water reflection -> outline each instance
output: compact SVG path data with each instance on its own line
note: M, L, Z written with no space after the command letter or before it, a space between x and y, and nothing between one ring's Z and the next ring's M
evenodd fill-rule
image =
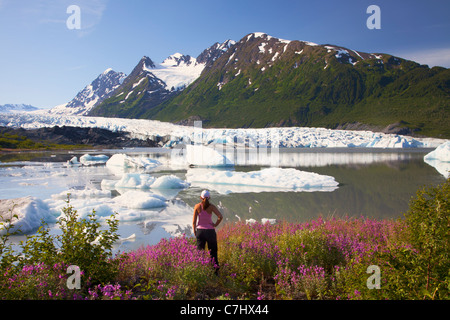
M327 192L255 192L251 190L241 190L249 186L227 186L227 192L216 191L212 190L212 202L219 206L227 221L272 219L294 221L306 221L321 216L369 216L375 218L400 218L408 208L409 201L419 188L425 185L435 185L443 182L445 178L434 168L424 162L423 157L429 150L422 149L406 150L368 150L362 149L328 150L280 149L278 156L279 166L285 168L293 168L332 177L339 183L339 187ZM27 161L22 157L14 161L0 163L0 199L24 197L30 195L45 200L52 199L52 195L59 194L68 190L102 190L102 181L120 179L104 165L98 166L67 166L66 162L75 156L79 158L85 153L60 153L56 155L50 152L28 155ZM156 243L160 238L185 233L190 234L193 207L198 202L201 190L208 186L195 184L187 189L159 190L143 190L167 198L167 207L155 209L135 209L111 208L137 218L132 221L121 221L119 230L122 240L118 245L121 250L136 248L143 244ZM111 156L116 153L125 153L131 157L149 158L160 161L161 165L150 170L143 168L127 168L127 172L145 173L156 176L173 174L182 179L186 179L186 174L194 170L178 158L175 159L171 150L157 149L133 149L129 150L90 150L88 154L102 153ZM235 166L232 170L239 172L257 171L270 165L272 160L270 150L266 153L256 153L247 150L238 156L237 152L231 153L235 161ZM74 207L80 211L105 206L113 200L86 197L77 203L82 208ZM125 193L127 189L115 188L110 195L112 199ZM13 155L9 155L9 159L13 159Z

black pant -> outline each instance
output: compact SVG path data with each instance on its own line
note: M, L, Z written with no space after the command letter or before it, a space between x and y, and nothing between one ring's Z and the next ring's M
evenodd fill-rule
M215 260L212 261L217 265L218 268L219 264L217 254L218 250L217 241L217 237L215 229L197 229L196 233L197 243L197 249L201 250L205 250L205 246L206 242L208 244L208 248L210 251L211 258Z

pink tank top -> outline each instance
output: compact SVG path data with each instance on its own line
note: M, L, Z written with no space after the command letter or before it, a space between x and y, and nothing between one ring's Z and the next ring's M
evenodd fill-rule
M204 210L202 206L202 209L198 215L198 221L197 228L200 229L214 229L214 226L212 220L212 214L210 214L205 210Z

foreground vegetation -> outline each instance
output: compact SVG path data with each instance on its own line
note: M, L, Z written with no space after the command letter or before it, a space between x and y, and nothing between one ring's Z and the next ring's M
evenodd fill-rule
M106 228L101 228L94 213L87 219L78 219L75 209L68 204L60 221L61 235L53 236L44 228L23 243L21 255L14 251L8 241L10 224L4 223L4 233L0 240L0 298L5 299L450 299L450 259L449 255L450 235L450 178L442 185L419 190L404 219L379 221L366 218L328 219L317 219L306 223L250 224L239 223L227 224L218 231L220 272L215 275L208 252L196 250L195 238L181 237L161 240L157 245L144 247L136 251L112 255L112 247L118 237L117 230L118 223L114 216L109 219ZM72 274L67 272L68 265L77 265L81 268L79 289L70 289Z

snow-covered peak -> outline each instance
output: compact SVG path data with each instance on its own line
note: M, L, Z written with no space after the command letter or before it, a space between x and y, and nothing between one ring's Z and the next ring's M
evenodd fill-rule
M171 55L163 61L160 65L166 67L174 67L179 66L183 64L188 65L192 63L195 63L195 59L188 55L184 55L180 53L176 53Z
M236 41L229 39L225 41L222 43L217 45L219 46L216 48L225 52L226 51L233 45L237 42Z
M104 100L109 97L116 88L121 85L126 77L124 73L120 72L116 72L110 68L108 68L93 81L82 90L68 103L56 106L48 111L48 113L53 114L78 115L86 115L97 105Z
M260 38L269 41L272 39L276 39L279 42L286 43L284 44L288 44L293 41L291 40L287 40L271 36L266 33L260 32L255 32L249 34L240 41L248 41L252 39L253 38ZM308 41L298 40L309 46L319 46L319 44Z
M274 37L262 32L255 32L250 34L249 34L247 38L247 41L251 39L252 37L259 38L267 38L265 39L269 40Z
M145 56L143 56L140 61L137 67L139 69L146 71L152 71L151 69L155 68L156 67L154 63L149 57Z
M222 55L232 47L232 46L237 43L233 40L228 39L222 43L217 42L203 51L196 59L197 63L202 63L206 65L212 64L215 61Z
M112 71L114 70L111 68L107 68L102 74L102 75L106 75Z
M183 55L179 53L175 53L167 58L160 64L150 71L152 74L163 81L166 85L166 89L170 91L183 89L199 77L205 66L205 63L198 63L195 58L188 55Z
M0 105L0 113L20 112L29 112L39 110L39 109L33 106L25 104L6 104L4 105Z

